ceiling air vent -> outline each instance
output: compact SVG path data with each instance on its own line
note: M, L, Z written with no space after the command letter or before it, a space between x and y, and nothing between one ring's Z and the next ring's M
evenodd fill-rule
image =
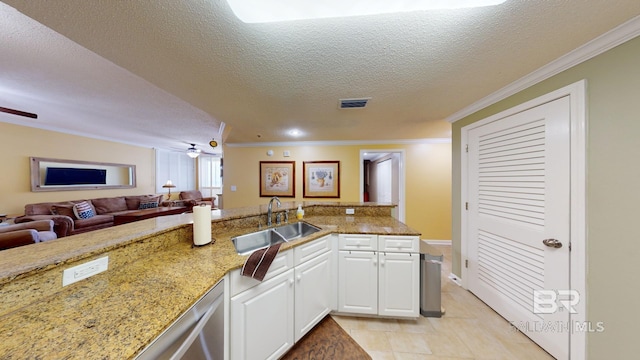
M339 108L342 109L346 109L363 108L367 105L368 101L372 98L362 98L358 99L340 99L339 102Z

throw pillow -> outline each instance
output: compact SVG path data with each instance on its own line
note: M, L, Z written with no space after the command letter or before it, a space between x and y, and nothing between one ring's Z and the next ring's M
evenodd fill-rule
M144 200L140 201L139 209L144 209L157 208L158 206L158 201L156 200Z
M77 219L88 219L94 216L95 216L95 214L91 206L88 202L84 201L74 205L74 213Z

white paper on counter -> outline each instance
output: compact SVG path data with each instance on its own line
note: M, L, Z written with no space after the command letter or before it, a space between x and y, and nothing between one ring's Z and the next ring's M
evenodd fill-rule
M193 206L193 218L194 220L193 227L194 235L193 233L194 244L198 246L207 244L211 242L211 205L206 205L202 206Z

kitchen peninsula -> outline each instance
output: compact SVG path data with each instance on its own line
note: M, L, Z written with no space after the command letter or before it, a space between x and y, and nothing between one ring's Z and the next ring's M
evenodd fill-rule
M265 206L213 211L212 232L215 244L192 248L192 214L185 214L149 219L61 239L55 243L30 245L0 252L0 358L7 359L39 358L43 359L78 358L126 359L135 357L138 353L230 271L241 267L247 257L237 255L230 237L258 230L258 223L265 225ZM387 204L333 203L304 203L306 221L322 229L318 233L282 245L281 252L331 234L364 234L420 236L417 232L391 217L392 206ZM107 271L62 288L62 270L109 255L109 267ZM294 211L298 204L284 203L280 210ZM355 209L355 215L344 215L346 208Z

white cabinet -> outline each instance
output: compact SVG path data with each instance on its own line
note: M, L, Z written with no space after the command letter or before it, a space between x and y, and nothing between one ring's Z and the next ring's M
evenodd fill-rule
M337 267L335 257L336 235L329 235L324 237L294 248L295 280L295 342L300 339L329 313L336 309L337 295L336 287Z
M313 260L308 261L300 265L295 268L295 341L299 340L332 310L332 295L336 293L331 289L335 287L335 282L332 281L332 260L331 253L327 252L319 256Z
M277 359L287 351L294 343L294 271L291 269L247 290L231 298L230 313L230 354L232 359L260 360L269 359Z
M343 313L360 314L375 314L383 316L404 317L415 318L419 316L419 237L415 236L363 235L340 234L339 239L338 296L338 311Z
M275 258L263 282L240 275L240 269L231 273L230 290L231 294L230 305L230 358L234 360L253 360L276 359L283 355L293 344L303 336L330 312L336 308L336 287L335 236L330 235L281 253Z
M378 314L383 316L406 317L417 317L419 313L419 255L412 253L393 253L379 252L379 268L378 279L379 283Z
M378 304L378 268L377 264L378 258L376 252L370 251L339 251L338 280L338 312L361 314L377 314Z
M340 234L327 236L280 253L274 260L263 282L241 276L238 269L230 274L229 350L231 360L249 360L277 359L281 356L331 311L348 314L364 314L415 318L419 316L419 237L353 234Z

